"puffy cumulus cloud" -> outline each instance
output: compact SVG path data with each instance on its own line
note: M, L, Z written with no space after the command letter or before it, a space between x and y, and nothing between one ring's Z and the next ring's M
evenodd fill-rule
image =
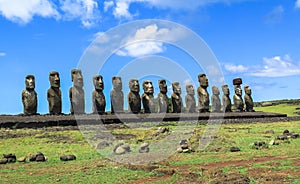
M123 56L139 57L141 56L161 53L165 51L165 48L163 42L162 44L162 40L166 41L170 41L178 39L185 35L184 34L174 28L161 28L159 29L157 25L153 24L137 30L133 36L126 39L124 46L126 47L120 49L116 54Z
M105 1L104 4L104 12L107 12L110 8L114 6L114 2L112 1Z
M33 16L50 17L59 18L60 16L54 4L48 0L0 0L0 12L2 16L11 21L21 24L25 24L31 21L33 17Z
M64 16L64 19L69 20L77 19L78 18L80 19L83 26L88 28L92 26L98 21L100 14L99 10L98 9L98 4L96 0L60 0L60 8L63 12Z
M225 70L226 70L233 73L238 73L246 75L254 76L259 77L283 77L287 76L300 75L300 62L296 63L291 59L289 55L285 55L284 57L279 56L271 57L272 58L264 57L263 60L263 65L261 66L248 66L248 67L241 65L225 64L224 66Z

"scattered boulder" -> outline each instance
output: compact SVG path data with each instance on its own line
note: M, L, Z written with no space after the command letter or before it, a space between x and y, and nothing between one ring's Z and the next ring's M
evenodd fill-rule
M256 141L255 143L254 141L253 148L254 149L258 149L256 150L264 148L268 148L268 146L266 142L264 141Z
M7 159L7 163L12 163L16 162L16 158L15 154L10 154L12 153L8 154L3 154L3 158L6 159Z
M4 158L0 160L0 164L6 164L8 161L8 159L6 158Z
M158 128L158 130L152 135L155 136L159 136L157 135L162 134L170 131L169 128L163 127L162 127Z
M275 134L275 131L273 130L268 130L264 133L267 134Z
M76 156L74 155L62 155L61 157L60 155L60 160L63 161L67 161L76 160Z
M42 152L37 152L36 154L32 155L29 156L29 161L30 161L45 162L46 160L46 158Z
M285 134L289 134L290 133L289 130L287 130L287 129L283 131L284 136Z
M109 146L109 143L105 141L102 142L101 142L97 145L96 149L102 149Z
M26 162L26 157L21 157L16 160L19 162Z
M239 152L240 150L240 148L236 147L231 147L230 150L232 152Z
M115 150L115 154L119 155L127 153L126 152L126 150L121 146L119 147Z
M179 147L178 145L177 152L180 153L189 153L195 151L191 148L190 147L188 144L188 142L185 138L183 141L182 139L179 143Z
M127 152L131 152L131 149L129 145L128 144L120 143L116 145L113 150L115 154L119 155L124 154Z
M147 143L143 143L140 147L139 152L142 153L148 153L150 151L149 146L149 144Z
M286 140L289 138L285 135L279 135L278 137L277 135L277 140L283 140L281 141Z
M300 137L300 135L297 133L292 133L291 138L295 139Z

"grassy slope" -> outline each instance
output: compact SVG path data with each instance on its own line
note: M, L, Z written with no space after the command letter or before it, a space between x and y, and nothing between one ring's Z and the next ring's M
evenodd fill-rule
M278 113L287 114L289 116L300 116L296 114L293 113L296 111L295 108L300 108L300 106L284 104L279 104L281 105L277 105L265 107L255 107L255 110L258 111L269 112Z

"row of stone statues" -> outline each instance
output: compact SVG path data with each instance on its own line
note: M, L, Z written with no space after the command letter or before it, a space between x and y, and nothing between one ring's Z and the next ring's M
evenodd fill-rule
M160 91L157 98L157 103L154 97L154 90L152 82L149 80L145 80L142 85L144 92L140 97L140 87L137 79L131 79L129 82L130 91L127 96L128 104L128 110L133 113L136 114L141 112L141 105L143 103L144 113L153 113L157 112L162 113L182 113L183 105L181 95L181 88L179 82L173 82L172 85L173 92L171 96L171 104L169 102L167 94L167 87L166 80L159 80L158 82ZM186 108L185 109L187 113L204 112L210 112L209 104L210 104L209 94L207 90L208 84L208 80L205 74L199 74L198 78L200 85L197 90L198 98L198 109L196 108L195 93L194 87L190 84L186 85L186 89L187 93L185 97ZM81 70L77 69L73 69L71 72L71 76L73 84L69 91L70 107L70 114L81 114L85 113L85 97L83 87L83 79ZM62 103L60 85L60 78L58 72L52 71L49 75L50 87L47 92L47 98L49 106L49 113L53 115L62 114ZM25 115L32 115L37 114L37 94L35 91L35 77L32 75L27 75L25 79L26 89L22 91L22 99ZM245 97L244 95L245 105L242 96L242 88L241 90L242 79L237 78L233 80L233 82L235 93L233 97L234 103L234 110L237 112L243 112L246 105L246 111L253 112L253 101L251 95L251 89L249 86L245 86ZM105 114L106 100L103 92L104 88L104 83L102 75L95 75L93 78L93 82L95 89L92 93L92 111L96 114ZM219 88L213 85L212 89L213 94L211 98L212 103L211 110L213 112L232 112L232 107L228 85L223 85L222 88L223 93L222 104L219 96L220 94ZM110 93L111 105L111 113L124 113L124 95L122 89L122 82L121 77L112 77L113 88Z

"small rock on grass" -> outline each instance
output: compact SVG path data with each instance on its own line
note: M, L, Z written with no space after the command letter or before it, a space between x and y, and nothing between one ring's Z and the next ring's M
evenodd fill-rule
M232 152L239 152L240 150L240 148L236 147L231 147L230 150Z
M0 160L0 164L7 164L8 160L7 158L4 158Z
M60 160L63 161L67 161L76 160L76 156L74 155L62 155L61 157L60 155Z
M26 157L21 157L16 160L19 162L26 162Z

